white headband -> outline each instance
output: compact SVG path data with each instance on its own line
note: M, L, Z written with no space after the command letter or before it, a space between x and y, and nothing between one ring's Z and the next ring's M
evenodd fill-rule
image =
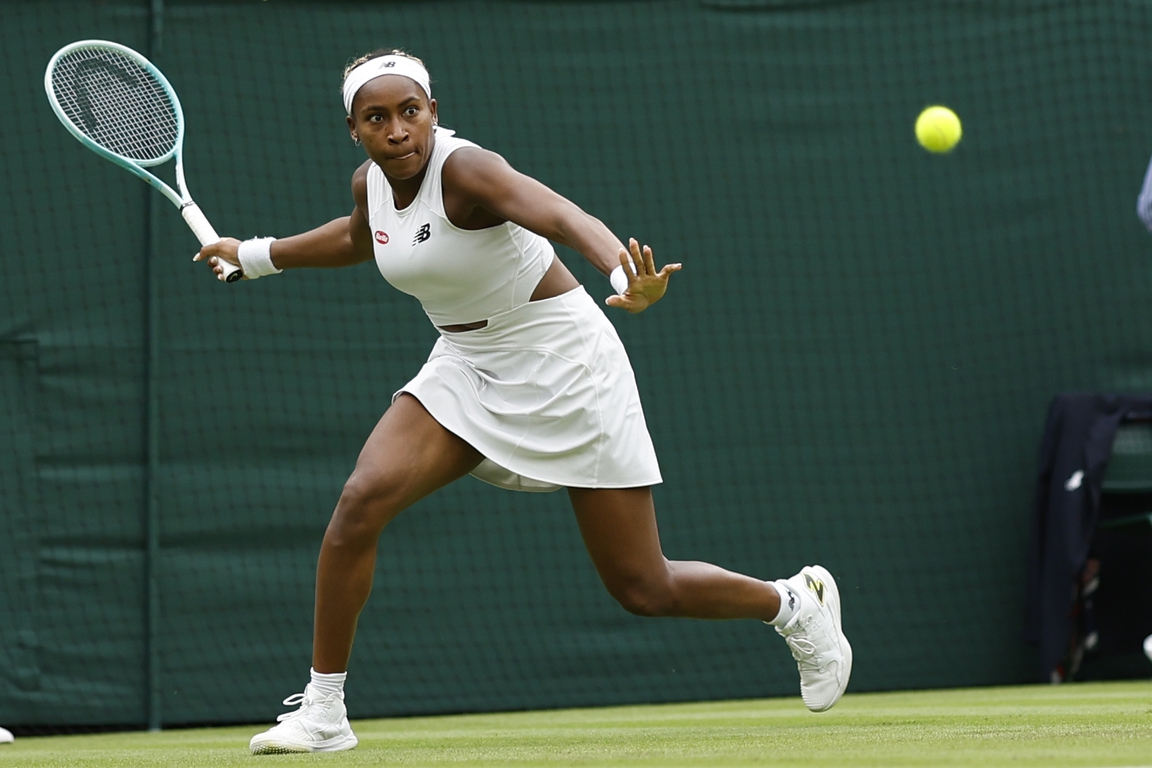
M421 64L405 56L387 55L371 59L356 67L346 76L343 86L343 99L347 114L351 116L353 99L362 86L374 78L386 75L400 75L415 81L431 100L430 79L428 72Z

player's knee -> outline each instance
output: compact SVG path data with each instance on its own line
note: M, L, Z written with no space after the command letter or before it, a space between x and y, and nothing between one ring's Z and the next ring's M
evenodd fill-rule
M624 580L607 585L610 593L626 611L637 616L654 617L673 615L675 602L673 592L665 580L640 578Z
M362 541L368 538L375 539L397 512L395 501L397 494L388 484L366 480L354 474L345 484L328 527L326 537L335 545Z

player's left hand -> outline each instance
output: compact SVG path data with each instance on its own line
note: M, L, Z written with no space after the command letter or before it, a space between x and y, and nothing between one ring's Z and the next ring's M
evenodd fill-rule
M628 285L623 295L612 295L607 298L606 303L610 306L624 309L631 313L640 313L663 297L671 274L683 268L680 263L669 264L656 271L652 250L646 244L642 249L636 238L629 238L630 258L629 251L621 248L619 252L620 263L628 280Z

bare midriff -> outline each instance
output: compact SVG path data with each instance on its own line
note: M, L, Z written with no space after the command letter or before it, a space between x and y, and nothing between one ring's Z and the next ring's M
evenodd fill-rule
M554 257L551 265L536 287L530 298L530 302L539 301L557 296L577 288L580 284L558 257ZM487 319L468 323L437 326L441 330L452 333L464 332L483 328L488 325Z

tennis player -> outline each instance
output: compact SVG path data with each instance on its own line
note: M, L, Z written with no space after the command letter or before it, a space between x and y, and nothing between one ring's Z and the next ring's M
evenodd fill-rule
M831 574L815 565L786 580L762 581L701 562L667 560L662 553L650 486L662 482L630 363L611 322L556 255L550 241L573 248L610 279L609 306L638 314L662 298L679 263L656 268L652 250L631 239L627 248L599 220L539 182L516 171L502 158L439 126L428 72L419 60L399 51L377 51L351 64L344 74L343 97L351 139L363 146L369 159L352 174L352 214L296 236L239 241L227 238L198 253L220 275L222 259L240 266L249 280L300 267L343 267L374 260L388 283L417 297L440 335L420 373L401 388L365 443L326 530L318 561L311 681L284 704L298 709L280 716L278 725L250 740L253 753L339 751L358 744L347 719L343 688L357 622L372 586L379 535L399 511L468 473L502 488L524 491L567 489L586 548L607 590L625 609L637 615L764 620L783 635L798 663L804 704L818 712L832 707L844 692L851 670L851 649L841 630L839 595Z

